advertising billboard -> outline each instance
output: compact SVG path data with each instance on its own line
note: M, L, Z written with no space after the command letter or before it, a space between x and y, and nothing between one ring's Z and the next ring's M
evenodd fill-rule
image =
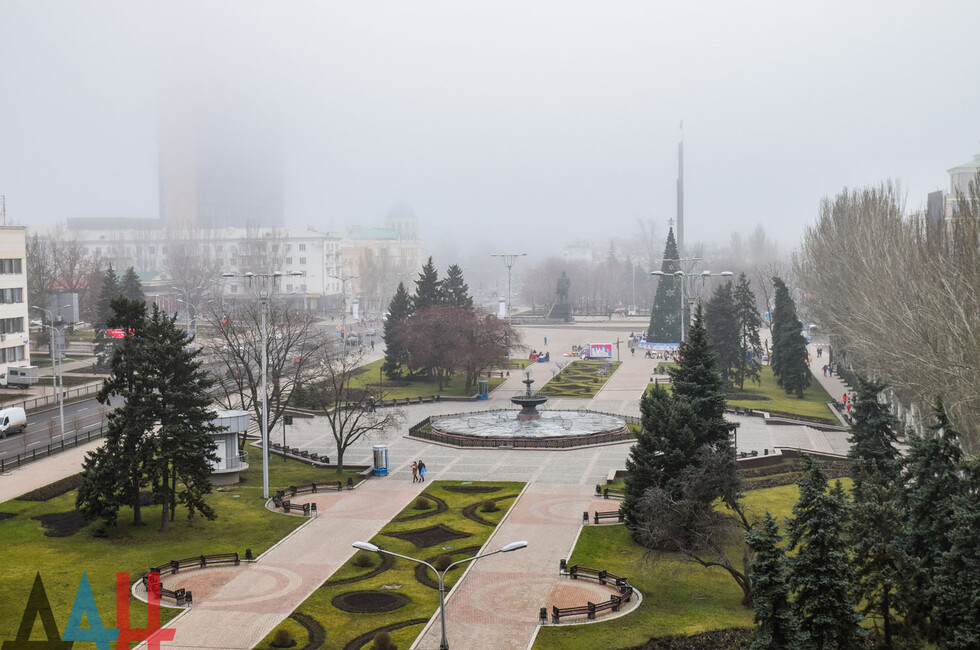
M612 344L591 344L589 350L589 357L593 359L612 359Z

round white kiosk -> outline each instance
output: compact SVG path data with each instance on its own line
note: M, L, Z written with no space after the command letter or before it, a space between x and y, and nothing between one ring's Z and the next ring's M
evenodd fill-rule
M240 436L244 436L249 426L250 412L243 410L218 410L215 417L212 421L220 430L212 434L216 444L217 463L212 467L211 482L215 486L237 484L239 481L239 471L249 468L247 451L239 451L239 444Z

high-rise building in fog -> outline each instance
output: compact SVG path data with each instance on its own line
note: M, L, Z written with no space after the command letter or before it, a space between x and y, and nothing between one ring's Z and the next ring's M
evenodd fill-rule
M284 222L284 188L282 155L278 132L266 121L250 118L239 113L220 115L213 111L200 111L192 116L169 116L164 119L160 135L159 158L159 188L160 216L165 227L180 229L209 229L255 227L281 227Z

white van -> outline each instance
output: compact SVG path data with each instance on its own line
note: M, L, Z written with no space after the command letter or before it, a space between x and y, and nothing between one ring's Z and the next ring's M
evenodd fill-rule
M23 432L26 428L27 423L25 410L21 407L9 407L4 409L0 409L0 439L1 439L12 433Z

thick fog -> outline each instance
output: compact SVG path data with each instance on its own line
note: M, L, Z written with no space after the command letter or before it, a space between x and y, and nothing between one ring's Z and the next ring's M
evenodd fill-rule
M158 167L160 145L187 121L239 134L233 157L259 142L283 171L286 224L336 230L350 224L380 224L393 205L404 203L418 215L423 237L434 244L552 250L574 239L596 240L635 232L638 218L665 224L674 213L677 146L684 125L687 241L718 240L761 223L774 238L793 243L826 194L891 177L904 181L910 206L925 204L925 193L948 185L946 170L980 152L980 60L976 49L980 2L940 2L714 3L606 2L132 2L3 0L0 4L0 193L6 196L9 222L44 225L75 216L159 216Z

